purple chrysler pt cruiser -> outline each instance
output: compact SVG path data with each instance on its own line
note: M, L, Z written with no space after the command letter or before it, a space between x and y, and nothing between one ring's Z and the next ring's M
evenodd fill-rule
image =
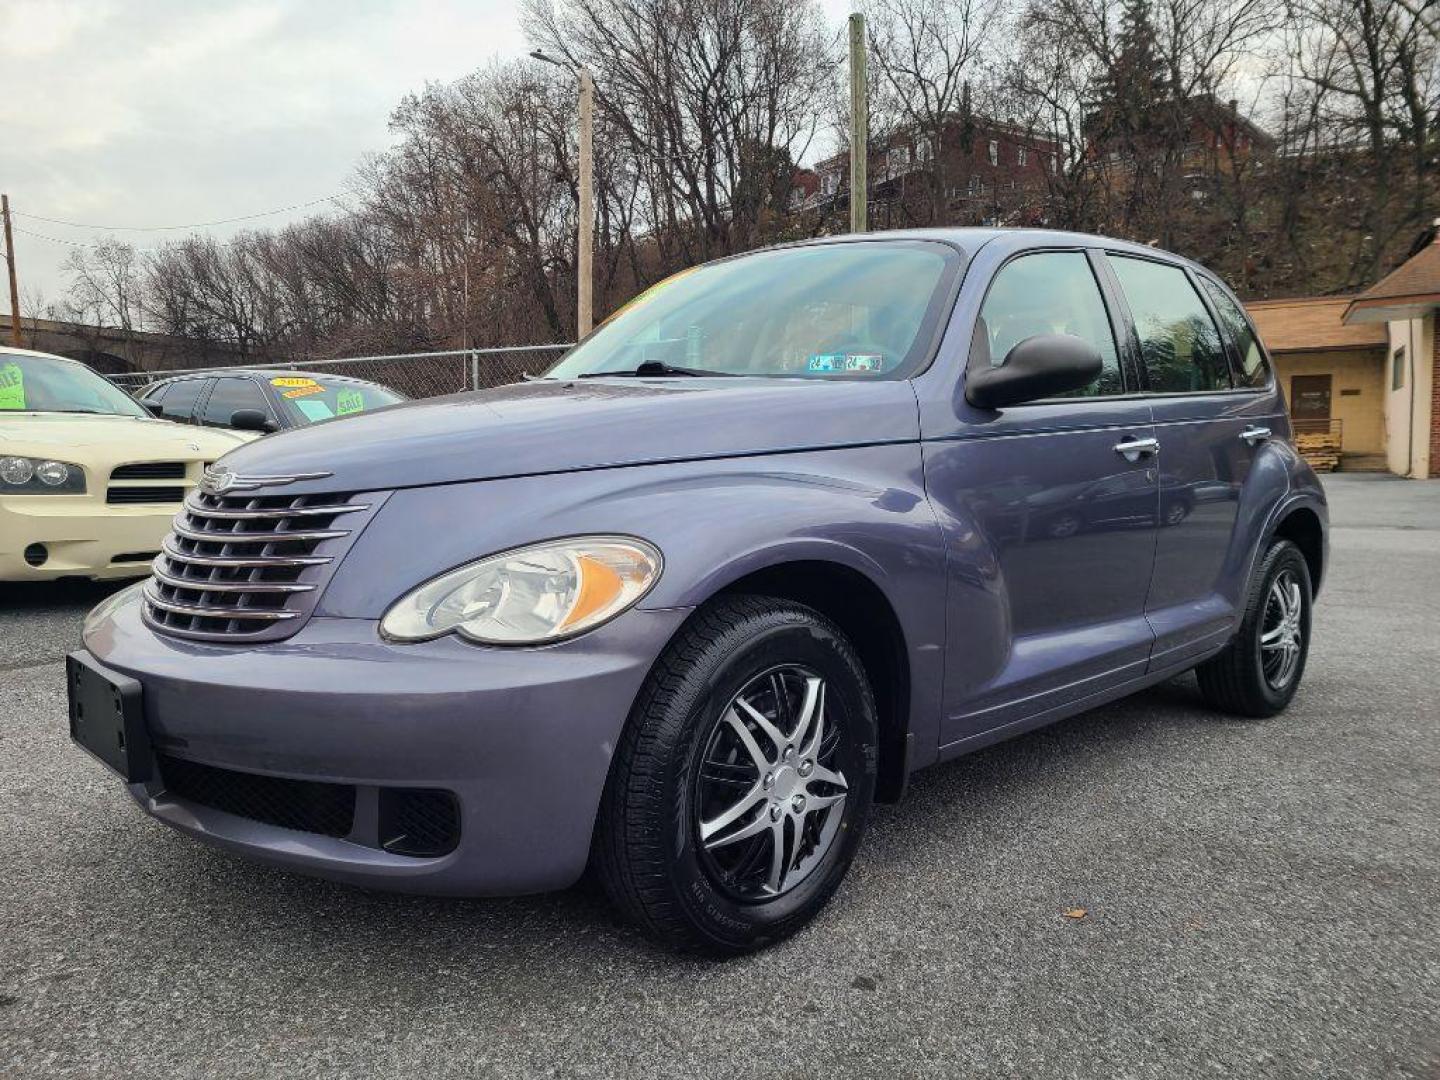
M1304 672L1313 599L1327 558L1327 510L1319 481L1293 449L1284 403L1256 333L1228 288L1200 266L1147 247L1068 233L961 229L845 237L766 250L687 270L637 297L535 382L403 405L262 440L229 453L185 503L149 580L97 606L68 665L73 738L119 772L145 812L202 841L274 864L366 886L452 894L510 894L567 887L591 864L618 907L664 942L723 954L757 948L803 926L836 890L859 846L872 802L899 799L910 773L1195 669L1206 700L1227 713L1267 717L1288 705Z

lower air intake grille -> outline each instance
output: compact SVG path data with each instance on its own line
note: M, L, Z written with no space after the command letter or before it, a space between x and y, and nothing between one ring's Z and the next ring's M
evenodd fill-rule
M354 786L265 776L209 766L161 754L158 766L167 792L180 799L245 818L284 828L334 837L345 837L352 831L357 791Z
M457 847L460 832L457 800L450 792L441 790L385 788L380 790L380 846L391 853L421 857L437 857L448 853Z
M148 503L179 504L184 500L185 488L177 486L134 486L118 487L112 486L107 489L106 504L119 505Z

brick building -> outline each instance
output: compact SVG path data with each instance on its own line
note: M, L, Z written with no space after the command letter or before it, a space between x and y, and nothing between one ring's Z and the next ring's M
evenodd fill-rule
M1050 179L1064 167L1061 148L1055 141L1019 127L980 117L963 118L957 115L943 123L939 136L905 129L873 144L868 162L870 215L873 227L900 227L917 223L906 214L907 205L917 210L934 206L937 183L946 224L1034 225L1043 223ZM791 199L795 209L822 207L849 198L850 155L848 149L817 163L812 172L819 186Z

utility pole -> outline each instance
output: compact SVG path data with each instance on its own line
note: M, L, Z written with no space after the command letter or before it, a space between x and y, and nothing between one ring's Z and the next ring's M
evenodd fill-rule
M565 62L536 49L529 54L533 58L569 70L579 78L579 128L577 254L577 340L588 334L593 326L593 248L594 226L593 185L593 114L594 82L591 73L583 66Z
M3 229L9 282L11 343L18 348L23 345L21 333L18 286L8 194L0 194L0 216L3 216Z
M868 159L868 130L865 15L857 12L849 15L850 85L850 228L853 233L867 232Z
M579 129L578 227L577 260L578 288L577 305L578 339L584 337L590 332L593 322L593 249L594 223L593 186L593 111L594 81L588 69L580 66Z

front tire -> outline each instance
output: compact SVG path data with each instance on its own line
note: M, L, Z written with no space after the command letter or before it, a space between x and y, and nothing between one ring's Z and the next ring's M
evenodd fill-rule
M818 612L794 602L737 595L698 612L661 657L639 695L616 754L597 824L593 862L613 903L654 938L673 947L730 956L763 947L794 933L820 910L840 884L860 843L873 798L878 724L873 697L857 653L837 626Z
M1296 544L1282 539L1273 541L1256 569L1247 597L1245 611L1240 628L1225 650L1196 669L1202 697L1215 708L1238 715L1259 718L1274 716L1286 708L1295 695L1304 672L1310 642L1312 590L1308 564Z

